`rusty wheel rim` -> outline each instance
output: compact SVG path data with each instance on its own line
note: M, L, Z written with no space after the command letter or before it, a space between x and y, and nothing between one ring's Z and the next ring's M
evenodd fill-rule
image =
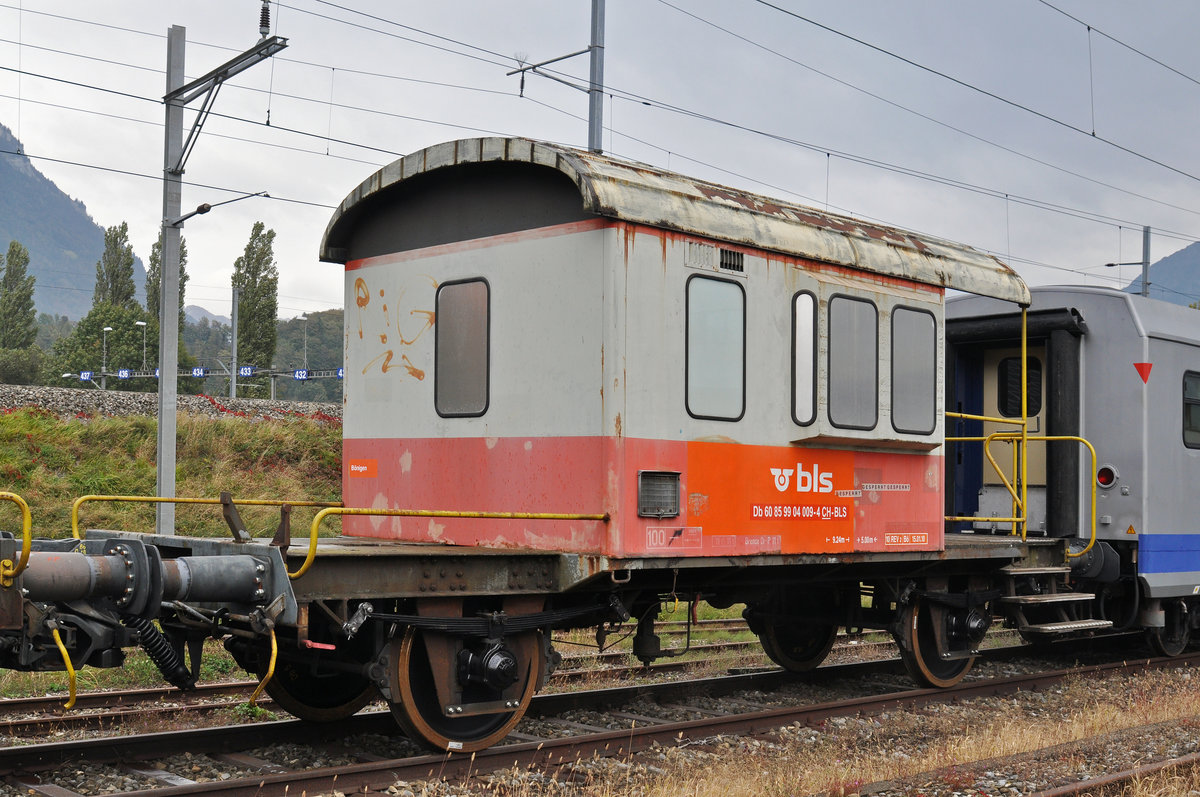
M513 641L511 648L520 656L525 672L518 708L507 712L450 718L445 717L438 702L422 633L409 627L402 638L391 643L393 699L389 707L398 723L414 741L439 750L454 752L470 752L484 749L503 739L521 719L536 690L540 676L538 634L525 634Z
M932 613L925 602L918 599L911 604L903 607L900 620L900 633L896 636L901 658L910 675L921 684L939 688L952 686L960 682L973 665L975 657L947 660L943 660L940 656L933 627Z

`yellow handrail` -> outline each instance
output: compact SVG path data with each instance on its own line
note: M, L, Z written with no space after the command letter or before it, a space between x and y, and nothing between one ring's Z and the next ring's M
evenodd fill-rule
M0 492L0 500L5 500L17 504L22 514L22 538L21 555L15 566L11 560L0 561L0 586L10 587L14 579L23 572L28 563L32 546L31 529L32 525L30 508L25 500L15 493L7 492Z
M607 522L611 517L607 514L523 513L501 512L470 512L439 510L394 510L363 508L331 507L316 512L311 525L309 548L304 562L298 571L287 573L291 579L299 578L307 572L315 558L320 524L327 516L340 515L394 517L419 517L442 518L479 519L571 520L586 520Z
M1083 437L1067 435L1020 437L1014 432L996 432L984 437L968 437L946 438L947 440L984 442L984 451L994 468L996 464L990 453L989 446L993 440L1022 440L1022 442L1068 442L1072 441L1080 443L1087 447L1091 456L1091 468L1089 472L1093 474L1097 471L1097 455L1093 445ZM1067 552L1067 557L1076 558L1084 555L1095 545L1096 537L1097 485L1094 477L1091 481L1090 508L1090 535L1088 545L1078 553ZM1026 522L1026 518L949 517L945 517L946 521L957 522L991 521L998 522ZM1005 486L1016 501L1015 492L997 468L997 472ZM1023 533L1022 539L1026 538Z
M71 516L73 538L82 539L79 530L79 510L84 503L98 501L133 503L160 503L222 505L221 499L193 498L178 498L102 495L84 495L73 502ZM234 506L282 506L286 505L296 507L340 507L341 503L329 502L241 499L230 501Z

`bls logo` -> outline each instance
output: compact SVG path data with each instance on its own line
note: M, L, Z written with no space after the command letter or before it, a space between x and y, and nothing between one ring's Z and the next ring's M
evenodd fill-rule
M774 486L780 493L788 490L793 471L796 475L796 492L811 492L828 493L833 492L833 473L821 473L819 465L814 464L809 472L802 463L797 463L795 470L789 469L769 468L774 478Z

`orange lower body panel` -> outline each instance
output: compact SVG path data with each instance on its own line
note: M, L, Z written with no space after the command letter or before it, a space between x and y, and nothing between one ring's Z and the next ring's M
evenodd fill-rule
M941 550L943 543L942 456L933 454L863 452L790 446L753 446L734 443L670 441L606 437L458 438L344 441L344 499L347 506L386 509L610 515L611 521L567 520L348 517L343 520L346 535L476 546L537 549L613 556L711 556ZM637 516L638 472L661 471L680 473L680 516L672 518L646 518Z

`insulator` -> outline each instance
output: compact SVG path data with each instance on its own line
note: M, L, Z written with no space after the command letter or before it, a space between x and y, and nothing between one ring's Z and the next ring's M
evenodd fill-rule
M154 624L145 618L134 616L126 616L121 618L124 625L138 633L140 645L168 682L184 691L194 689L195 682L180 656Z
M260 33L261 37L265 38L269 35L270 29L270 4L269 0L263 0L260 16Z

